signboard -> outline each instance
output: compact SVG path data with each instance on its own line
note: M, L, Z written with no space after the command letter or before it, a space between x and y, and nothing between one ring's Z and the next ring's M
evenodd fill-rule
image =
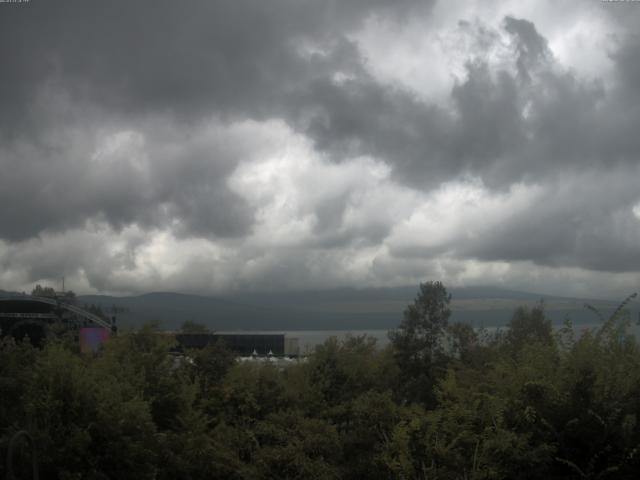
M110 335L110 331L108 329L100 327L86 327L80 329L80 349L82 353L96 353L108 339Z

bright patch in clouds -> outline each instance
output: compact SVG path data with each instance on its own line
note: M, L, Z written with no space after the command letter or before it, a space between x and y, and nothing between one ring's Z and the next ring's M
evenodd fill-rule
M506 16L525 18L533 22L540 33L547 39L549 48L559 64L591 79L610 80L613 64L610 57L612 40L618 27L597 2L561 2L545 0L539 2L505 1L489 4L483 1L455 1L437 2L429 19L414 18L400 25L384 17L374 16L369 18L360 30L352 36L362 50L367 61L366 65L375 76L386 83L401 85L419 94L426 100L437 103L443 102L454 85L466 76L465 64L471 60L480 59L497 68L509 68L508 63L513 46L511 40L499 27Z

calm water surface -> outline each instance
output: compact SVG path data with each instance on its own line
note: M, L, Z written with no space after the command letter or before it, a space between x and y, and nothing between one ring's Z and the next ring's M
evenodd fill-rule
M238 334L242 333L265 334L284 334L289 338L298 338L301 353L305 353L311 350L316 346L321 344L330 337L337 337L339 341L344 339L348 336L361 336L366 335L375 338L379 347L385 347L389 342L388 334L389 330L307 330L253 331L220 331L216 333L231 333ZM577 336L589 329L594 329L602 325L601 324L590 324L574 325L574 331ZM640 328L635 322L631 324L630 333L634 335L638 339L640 339ZM498 329L505 329L505 327L489 327L484 329L490 334L494 334ZM554 325L555 330L563 327L561 325Z

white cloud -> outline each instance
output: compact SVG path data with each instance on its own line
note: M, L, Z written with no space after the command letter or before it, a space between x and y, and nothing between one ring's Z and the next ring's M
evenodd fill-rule
M491 3L481 0L450 0L437 2L427 17L414 17L401 24L378 17L370 17L361 30L351 35L365 54L369 70L382 81L411 89L428 101L445 105L451 88L466 75L465 64L469 59L479 58L495 68L508 68L510 41L499 28L505 16L524 18L534 23L539 33L548 40L549 47L559 65L589 79L610 80L613 67L610 55L619 26L603 10L601 2L585 2L546 0L531 2L512 0ZM483 29L485 38L477 36L477 28ZM468 26L459 24L464 21Z
M410 217L403 222L398 222L387 242L391 252L401 255L414 256L447 254L454 250L462 242L479 239L516 216L524 215L540 201L542 192L539 187L516 184L504 193L497 193L487 189L478 181L458 182L446 184L426 198L421 205L416 205Z

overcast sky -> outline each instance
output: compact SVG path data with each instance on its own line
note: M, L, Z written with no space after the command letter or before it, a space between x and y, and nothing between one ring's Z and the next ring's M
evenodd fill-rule
M163 290L204 293L252 290L412 285L436 278L448 285L495 285L545 293L593 296L624 296L640 288L640 2L602 2L598 0L473 1L365 0L165 0L58 1L32 0L26 3L0 3L0 289L29 290L37 283L59 286L62 275L74 291L124 294Z

